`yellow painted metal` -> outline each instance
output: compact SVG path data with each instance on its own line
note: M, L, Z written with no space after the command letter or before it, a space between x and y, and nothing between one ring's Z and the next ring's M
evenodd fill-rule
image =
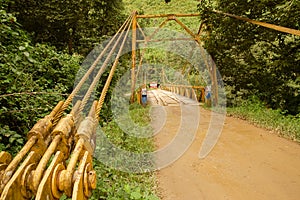
M14 173L17 169L17 167L22 160L23 160L25 156L29 151L33 145L34 145L37 140L37 137L33 136L35 137L31 137L25 145L12 161L11 161L7 167L2 173L2 178L0 181L1 182L0 187L0 194L2 193L3 189L7 184L10 179L13 175Z
M29 188L28 184L27 186L28 180L32 180L32 176L31 171L33 171L36 167L36 163L32 163L28 165L25 169L22 176L20 181L21 183L21 192L24 197L28 198L32 197L33 194Z
M162 22L159 26L159 28L158 26L155 30L150 36L146 37L145 38L146 42L150 41L158 32L158 31L166 25L169 20L170 20L172 19L168 18Z
M177 18L184 17L197 17L201 15L197 13L195 14L168 14L146 15L137 15L136 17L137 19L144 18L166 18L166 20L162 22L160 26L154 31L150 37L148 36L144 36L144 40L139 40L134 42L145 42L146 45L149 42L158 42L170 40L170 41L177 40L193 40L195 41L201 46L200 34L203 26L203 23L200 24L199 29L197 33L194 33L181 21ZM150 39L157 33L159 29L163 27L167 22L172 20L173 21L174 21L182 27L191 37L192 38L175 38L167 39L159 40L161 39L155 40ZM201 55L203 58L206 67L209 73L210 77L212 81L213 99L215 104L219 103L218 102L218 87L216 75L216 67L209 64L207 60L206 55L203 49L203 48L200 47ZM180 94L184 94L187 93L182 90L182 89L178 89ZM134 60L134 57L131 59Z
M85 150L84 155L81 160L77 171L75 172L74 177L74 182L73 193L72 195L74 200L84 200L91 196L91 194L89 185L89 181L88 177L86 177L89 173L90 172L86 172L86 167L91 166L92 161L92 157L90 153L87 150L86 152Z
M29 130L28 137L29 139L25 145L21 150L10 163L7 167L3 173L2 171L3 176L1 180L0 189L0 194L7 183L17 168L17 167L24 158L29 151L34 151L40 154L41 155L43 154L47 147L46 146L45 139L49 134L52 128L52 121L54 116L59 110L63 103L64 102L59 102L58 104L49 115L46 116L42 119L38 121L30 131Z
M73 196L73 199L85 199L83 193L84 195L83 187L81 187L82 181L81 175L83 176L85 168L88 163L92 163L92 159L91 155L93 154L95 146L94 136L96 132L97 122L96 118L96 114L97 101L95 101L90 111L88 116L82 121L79 127L75 136L76 145L71 155L70 160L66 169L62 167L59 169L55 168L53 175L52 180L56 180L56 184L52 183L52 187L54 188L54 193L57 198L60 194L65 193L69 197ZM89 162L84 162L86 153L89 155ZM96 179L88 179L88 183L91 185L94 185L94 183L90 183L90 181L94 181ZM77 172L76 167L79 160L80 162ZM91 168L90 170L92 173L93 171ZM79 182L76 182L77 178ZM76 192L74 189L72 188L76 188Z
M68 114L68 115L59 121L59 122L52 132L51 131L51 136L54 138L60 135L61 139L58 143L58 145L57 150L61 151L65 156L65 160L66 159L69 157L69 153L71 148L71 141L68 140L73 137L75 129L74 118L72 114Z
M212 90L212 95L213 93L212 98L213 102L212 102L215 107L218 103L219 96L218 93L218 84L217 86L218 82L217 79L216 66L214 62L212 62L212 88L211 86Z
M37 122L27 135L29 140L13 160L11 160L11 155L5 152L0 152L0 200L13 199L29 199L35 197L35 199L58 199L64 194L75 199L86 199L91 196L91 192L96 186L97 177L92 164L92 157L95 147L96 128L97 128L100 110L96 113L98 101L95 101L88 116L84 119L81 113L90 96L91 91L96 87L96 79L92 84L82 101L77 102L70 113L61 119L64 111L68 106L88 75L84 77L65 102L60 102L53 110L50 114ZM104 65L109 64L110 59L122 38L122 46L118 53L118 57L114 63L106 85L105 84L106 91L101 94L103 101L107 91L113 74L126 41L125 39L128 35L132 20L132 15L126 21L120 30L128 28L125 38L123 31L116 41L112 40L109 44L115 43L112 51L109 52L109 58L106 58ZM96 66L103 52L93 64L92 68ZM100 74L103 70L99 71L96 78L100 78ZM64 163L69 159L69 164ZM90 69L87 74L91 73ZM73 145L74 141L77 144Z
M200 89L204 89L205 87L204 86L200 86L186 85L175 85L165 84L164 87L171 87L186 88Z
M255 20L250 19L245 17L243 17L236 15L231 14L216 10L212 10L212 12L213 12L227 16L240 20L244 21L257 25L272 29L278 31L294 35L300 36L300 30L293 29L285 27L272 24Z
M77 163L80 158L80 156L84 147L84 139L80 139L76 144L76 146L71 155L71 158L69 162L66 170L61 171L61 172L58 177L58 186L59 190L64 192L69 198L70 196L71 198L73 186L72 188L73 175L75 171Z
M205 101L205 97L204 92L205 94L205 88L204 86L200 86L184 85L176 85L164 84L162 87L162 89L170 91L178 94L184 96L186 96L193 99L198 101L203 102ZM200 95L198 99L195 91L199 91Z
M143 36L145 39L146 37L146 36L142 28L137 21L137 26L139 30Z
M31 190L36 191L37 191L39 185L42 178L43 174L50 159L52 155L55 151L61 139L61 135L57 135L52 142L43 156L38 165L36 169L31 172L32 173L31 178L28 178L27 181L28 186L30 183L31 187Z
M193 14L165 14L149 15L137 15L137 18L158 18L173 17L197 17L201 15L199 13L195 13Z
M17 200L27 199L30 194L26 193L27 194L22 193L22 187L26 187L25 185L21 185L22 175L23 175L25 170L26 170L26 167L33 163L35 163L40 159L40 155L37 153L33 151L31 151L27 157L18 169L13 175L6 185L5 186L1 195L0 199L12 200L19 199Z
M174 19L186 32L198 41L199 44L200 42L200 41L196 34L195 34L183 23L177 18L174 18Z
M10 164L9 163L11 162L12 158L12 156L8 153L3 151L1 152L0 153L0 163Z
M142 104L141 97L141 88L139 88L140 89L136 92L137 102L141 105Z
M51 163L45 173L39 185L36 195L36 200L42 200L46 199L53 200L59 199L62 195L63 194L60 190L59 192L57 185L58 185L56 177L57 177L58 173L64 169L65 169L63 162L65 161L64 159L64 155L59 151L57 151Z
M0 180L4 179L3 178L3 175L5 170L10 162L11 162L12 158L12 156L8 153L3 151L1 152L0 153ZM0 182L1 184L1 180Z
M92 189L92 190L96 189L97 181L97 177L96 172L97 171L93 170L92 163L88 163L86 166L84 174L84 184L85 192L86 196L90 195L90 190L87 190L87 188Z
M159 39L153 40L155 39L149 40L150 39L146 40L137 40L137 43L144 43L148 42L146 43L155 42L170 41L181 41L179 40L184 41L195 41L195 38L167 38L165 39Z
M136 33L137 27L137 13L135 10L133 14L132 31L132 60L131 77L131 97L130 102L132 103L134 102L135 92L135 76L136 58L136 48L137 32Z

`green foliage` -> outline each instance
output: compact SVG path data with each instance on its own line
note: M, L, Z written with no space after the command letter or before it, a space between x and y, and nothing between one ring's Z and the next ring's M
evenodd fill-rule
M11 13L7 13L5 4L2 4L0 10L0 19L1 23L0 30L0 103L0 128L1 150L7 150L14 153L18 150L20 145L24 143L24 137L38 119L50 113L50 112L58 101L64 99L63 96L71 91L73 87L73 82L76 73L79 67L80 56L72 56L57 52L55 48L47 45L41 44L32 45L31 41L26 32L21 29L15 18Z
M116 200L120 199L133 200L157 200L159 199L155 194L153 190L154 184L155 184L153 175L149 173L147 174L130 174L114 170L107 167L100 163L95 160L94 163L97 165L93 168L97 171L98 176L98 180L102 180L97 182L97 190L93 191L93 195L90 199L99 199Z
M153 150L152 141L149 139L141 139L136 137L132 137L130 136L121 129L118 125L118 123L113 120L111 121L102 125L104 125L104 129L103 130L107 135L107 136L111 141L113 143L118 146L120 146L124 149L133 152L150 152ZM132 105L131 104L131 109L129 110L129 114L135 124L142 126L147 126L150 120L149 115L149 108L145 108L140 105L136 103ZM131 134L137 135L141 134L144 135L147 133L133 133ZM136 130L130 130L133 131L138 131ZM122 123L124 123L123 120ZM127 122L130 123L132 122Z
M167 4L162 0L146 0L142 1L136 0L123 0L123 1L125 5L126 12L130 12L131 11L136 10L140 13L151 14L160 14L181 13L193 13L197 12L197 4L200 3L196 0L183 1L181 0L173 0L168 4Z
M104 121L104 123L109 122L112 120L111 103L111 99L114 88L115 90L116 85L122 76L130 69L131 65L131 54L124 54L119 60L118 66L116 69L112 80L108 91L106 95L105 101L102 108L100 113L101 119L100 123L102 124ZM106 72L104 73L99 81L97 91L97 96L100 97L102 89L104 86L106 82L107 77L109 76L109 71L111 70L106 70Z
M266 107L266 105L261 102L257 97L253 96L247 100L240 101L239 106L227 108L227 113L230 115L244 119L245 119L259 126L267 129L272 130L282 135L292 139L296 141L300 141L300 115L296 116L287 116L279 110L274 110Z
M283 33L241 21L211 12L212 8L248 18L300 30L300 2L287 0L283 1L276 1L270 0L264 1L250 0L246 1L238 0L227 0L223 1L215 0L213 1L201 1L199 8L201 15L201 20L205 22L205 35L202 37L205 42L205 47L213 57L223 77L226 85L231 87L233 94L242 93L246 99L249 95L256 95L270 107L277 109L286 110L291 114L296 114L300 112L299 83L300 72L299 68L300 64L300 37Z
M187 60L182 58L174 53L156 49L149 48L145 52L144 57L144 63L158 64L166 66L165 71L170 81L178 84L181 80L180 73L187 80L192 84L204 84L202 78L192 65ZM197 9L198 1L194 0L187 1L177 0L173 0L167 4L162 0L148 0L144 1L132 0L124 0L125 7L127 12L129 12L133 10L137 10L139 14L151 15L154 14L179 14L183 13L185 14L198 13ZM169 32L160 30L156 36L152 39L161 39L180 38L185 37L189 38L190 36L181 26L171 19L162 29L169 29L175 32ZM155 27L155 29L145 31L146 35L151 35L154 30L163 22L167 19L163 18L155 18L153 19L138 19L138 23L140 24L142 28L151 28ZM196 34L200 26L200 21L199 17L178 17L178 19L184 23L190 30ZM163 45L170 45L170 49L177 48L181 48L185 51L190 52L191 57L194 49L184 49L184 46L179 47L179 45L175 42L166 43ZM161 77L161 70L157 70L160 74L159 79L163 80ZM174 69L178 72L174 78ZM158 81L156 79L150 81ZM182 36L183 33L186 36ZM166 69L170 68L171 70Z
M0 151L4 150L14 154L24 145L26 133L30 130L36 121L50 112L58 101L64 99L72 90L75 76L82 56L75 55L71 56L65 53L57 52L56 48L39 42L54 44L58 49L63 50L68 44L70 51L74 48L83 52L92 47L92 44L96 43L103 34L113 34L115 29L123 20L118 20L121 15L117 15L120 1L71 1L1 1L0 10L0 83L0 97ZM94 167L99 177L97 188L94 192L92 199L126 199L135 200L139 199L154 200L158 199L153 190L155 186L153 174L128 174L110 168L95 160ZM147 139L143 141L133 137L126 137L114 121L110 122L111 116L109 105L110 97L115 84L128 68L127 60L125 58L120 61L120 65L117 70L101 114L102 123L106 125L104 129L108 136L117 144L126 149L137 152L153 151L153 142ZM148 123L148 110L135 105L130 111L133 118L139 117L135 122L140 124ZM32 35L34 43L26 32L20 28L21 23ZM20 18L20 24L16 22L16 17L6 11L10 9ZM102 88L108 75L106 72L98 87ZM64 195L63 199L67 199Z
M60 50L68 49L69 53L76 52L87 54L92 49L95 44L100 42L104 35L113 35L122 22L123 17L120 13L122 9L122 1L116 0L97 0L75 1L69 0L65 1L43 0L39 1L31 0L12 0L10 3L10 12L16 13L16 15L20 22L26 30L32 34L35 43L49 43L55 46Z
M116 170L106 166L97 160L95 158L94 163L94 168L97 172L98 177L97 188L93 193L92 199L102 199L115 200L119 199L134 200L156 200L160 199L155 195L155 179L152 173L134 174L136 173L127 173ZM103 130L109 140L113 143L120 148L133 152L148 152L154 149L152 140L148 138L143 139L139 139L135 137L130 137L120 129L118 125L114 120L103 125ZM130 114L134 119L135 123L142 125L146 125L150 119L148 118L149 112L149 108L144 108L137 104L133 104L130 110Z
M198 1L194 0L185 1L179 0L172 0L168 5L162 0L142 0L144 1L136 0L123 0L125 7L126 12L129 13L134 10L138 11L139 14L145 14L149 15L154 14L161 14L184 13L186 14L197 13L197 7ZM197 33L200 23L199 18L195 17L190 18L178 18L193 31ZM163 18L159 19L140 19L139 22L147 27L157 27L166 19ZM164 28L170 29L178 31L183 32L185 31L176 23L170 20Z
M9 150L14 153L18 152L21 148L25 141L23 136L13 131L12 132L6 124L3 128L1 125L0 130L0 142L1 140L0 147L0 152L5 150Z

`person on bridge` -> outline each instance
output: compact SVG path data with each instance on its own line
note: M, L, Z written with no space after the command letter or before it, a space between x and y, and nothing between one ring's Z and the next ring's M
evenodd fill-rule
M144 85L141 91L142 100L142 104L144 107L147 103L147 90L145 85Z
M205 88L205 99L206 105L210 107L211 105L211 86L207 85Z

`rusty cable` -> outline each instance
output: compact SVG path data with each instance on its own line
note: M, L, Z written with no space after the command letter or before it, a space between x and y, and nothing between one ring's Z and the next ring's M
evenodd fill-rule
M127 22L131 17L132 16L129 16L120 28L101 53L97 58L89 69L76 86L72 92L68 97L64 103L59 113L56 114L53 121L53 126L55 126L57 124L61 117L64 111L66 110L76 94L78 93L82 86L88 78L89 76L95 68L100 61L104 54L113 42L118 34L118 33L122 31Z
M131 26L129 26L126 33L125 37L121 45L116 58L110 71L109 75L107 79L104 87L101 93L101 95L98 102L96 110L96 118L99 122L101 108L102 108L106 95L111 82L113 76L115 71L118 64L119 59L123 50L125 43L126 40L129 33L130 27ZM132 23L132 19L130 24L131 25Z
M83 99L79 109L79 113L83 111L84 108L87 103L87 102L90 98L90 97L103 73L105 70L119 43L124 33L123 31L119 36L117 40L112 48L104 62L101 67L93 81ZM126 26L125 24L124 29L125 29L132 24L128 22L132 21L132 14L126 21ZM126 36L124 40L126 40Z
M81 124L90 118L96 118L95 112L89 111L92 113L83 121L81 123L77 131L76 135L79 138L75 138L76 143L75 147L72 152L68 165L66 169L59 177L56 177L60 180L59 189L60 191L64 191L67 196L71 196L72 192L73 184L72 180L73 174L77 165L78 160L80 160L82 152L88 150L92 155L92 151L89 151L89 149L93 150L93 148L87 148L94 145L88 145L86 142L90 140L90 138L85 136L86 133L84 128L87 128L85 123ZM115 50L119 44L122 37L124 37L123 31L115 41L115 43L98 72L97 74L85 95L76 113L80 113L84 108L87 102L90 98L91 94L95 88L101 76L108 64ZM129 21L132 21L132 17L129 17L125 22L123 28L124 29L130 25ZM36 184L41 181L39 176L35 181L37 182L34 185L34 189L38 189ZM91 110L95 110L97 104L93 104ZM60 139L59 134L54 137L58 140ZM83 126L83 131L81 134L82 124ZM79 116L80 115L75 115L75 118ZM88 125L88 129L92 128ZM92 125L91 122L87 124ZM75 119L75 122L79 121ZM122 44L124 45L124 40ZM125 39L128 36L126 35ZM114 38L116 38L116 34ZM118 56L119 58L119 53Z
M298 30L281 26L276 25L268 23L255 20L249 19L250 18L243 17L236 15L228 13L223 12L218 10L212 10L212 12L234 18L239 20L244 21L257 25L261 26L275 30L286 33L294 35L300 36L300 30Z

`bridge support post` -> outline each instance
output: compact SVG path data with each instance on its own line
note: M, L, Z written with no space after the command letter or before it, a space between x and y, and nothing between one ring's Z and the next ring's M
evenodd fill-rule
M212 102L214 106L218 105L218 84L217 77L216 66L214 62L212 62L212 91L213 95L212 96L212 101L214 102Z
M137 35L136 31L137 27L137 11L134 11L133 19L132 24L132 61L131 78L131 95L130 102L132 103L134 102L135 94L135 78L136 80L135 76L136 58L136 45Z
M197 101L197 96L195 91L192 87L192 99Z

